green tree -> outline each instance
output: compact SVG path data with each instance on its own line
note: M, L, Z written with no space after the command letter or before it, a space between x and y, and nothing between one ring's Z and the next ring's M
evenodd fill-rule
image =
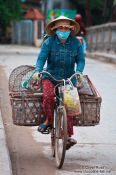
M2 28L3 33L1 34L5 35L6 29L11 23L11 21L15 20L19 20L21 17L22 11L21 4L20 0L9 0L11 1L7 0L0 0L0 28Z
M104 9L105 3L106 0L97 0L93 2L92 0L91 1L91 12L93 19L93 25L101 24L104 23L103 13Z
M88 0L90 1L86 0L73 0L73 2L75 2L77 6L77 12L82 14L85 24L89 23L88 22L87 15L88 14L89 14L88 17L90 14L91 12L92 20L91 18L92 22L92 26L93 25L101 24L107 22L111 20L111 16L112 6L113 0ZM86 11L89 9L87 5L88 1L89 2L90 8L90 12Z

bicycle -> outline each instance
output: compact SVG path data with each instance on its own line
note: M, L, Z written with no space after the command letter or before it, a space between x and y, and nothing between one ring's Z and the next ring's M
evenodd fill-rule
M37 126L44 122L45 120L45 115L43 115L42 100L42 94L41 87L40 85L40 90L32 87L32 84L35 83L34 81L29 78L34 73L35 67L26 65L24 65L16 68L12 71L9 80L9 84L10 98L12 109L12 114L13 124L21 126ZM67 112L65 107L66 107L63 102L63 97L64 93L63 92L63 88L65 87L66 83L70 82L70 79L77 74L75 74L69 79L65 81L66 80L60 80L58 85L54 88L58 89L60 96L56 93L54 98L55 100L54 117L54 121L53 126L50 131L51 135L51 144L52 156L55 157L56 161L56 165L59 169L62 168L64 161L66 152L67 134ZM75 115L73 122L73 126L94 126L99 124L100 120L100 115L101 97L89 78L87 76L85 77L91 88L93 95L83 95L79 94L81 105L81 112L82 112L79 116ZM54 78L49 73L48 73L51 78ZM25 87L22 86L24 81ZM28 84L30 84L29 86L25 86ZM30 82L28 82L28 79L29 79ZM25 84L26 80L27 82L26 84ZM81 85L80 82L79 85ZM39 85L41 84L40 82Z
M52 129L51 127L50 132L48 130L48 135L51 132L51 144L52 156L55 157L56 162L56 166L59 170L63 165L64 161L66 152L67 136L67 116L66 109L63 102L63 92L64 86L68 83L70 83L72 78L75 76L80 75L76 73L72 75L69 79L65 80L64 79L60 80L56 80L51 74L46 71L44 71L40 73L40 75L45 74L45 73L53 79L55 81L60 83L56 85L54 89L55 95L54 99L55 103L54 112L54 119ZM57 95L56 93L57 90Z

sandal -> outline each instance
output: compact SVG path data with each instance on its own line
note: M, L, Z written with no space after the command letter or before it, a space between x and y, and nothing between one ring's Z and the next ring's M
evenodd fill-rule
M40 132L43 134L49 134L52 127L52 124L47 124L47 125L44 123L43 123L39 125L38 130Z
M69 137L67 140L66 149L67 150L68 150L73 146L78 143L77 142L75 139Z

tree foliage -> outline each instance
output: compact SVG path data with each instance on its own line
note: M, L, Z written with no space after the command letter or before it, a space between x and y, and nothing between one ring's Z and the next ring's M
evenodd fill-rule
M91 10L92 22L93 25L100 24L107 22L109 22L111 20L113 1L115 0L90 0L90 6ZM78 13L81 13L84 18L84 22L86 23L86 17L87 19L86 12L86 6L87 0L72 0L76 3L78 10L77 8Z
M22 13L21 9L21 5L20 0L9 0L11 1L7 0L0 0L0 23L2 27L5 30L7 26L11 23L12 20L17 20L21 18L21 13Z

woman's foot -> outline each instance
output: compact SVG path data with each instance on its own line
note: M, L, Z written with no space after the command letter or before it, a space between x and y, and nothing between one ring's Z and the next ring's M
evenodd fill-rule
M66 150L68 150L73 146L76 144L77 144L77 142L74 138L68 137L66 146Z
M47 119L46 121L38 126L38 131L42 133L43 134L49 134L50 130L52 127L52 123L49 123Z

